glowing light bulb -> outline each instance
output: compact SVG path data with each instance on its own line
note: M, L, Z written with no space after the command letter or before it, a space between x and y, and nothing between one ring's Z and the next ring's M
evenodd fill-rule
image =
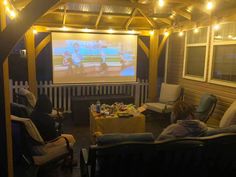
M208 1L210 2L207 2L207 8L208 10L212 10L214 6L214 5L212 1Z
M165 31L164 34L165 36L169 36L169 32L167 31Z
M131 30L127 32L130 34L135 34L136 33L135 30Z
M232 35L228 35L228 38L231 39L234 37Z
M62 29L63 31L67 31L69 29L65 26L63 26Z
M220 29L220 25L216 24L213 26L213 30L216 31Z
M8 5L8 1L6 0L4 0L3 3L6 7Z
M159 0L158 3L159 6L162 7L163 7L165 3L164 4L164 0Z
M152 35L154 34L154 31L149 31L149 34Z
M12 10L9 12L11 17L14 18L16 17L16 13Z
M35 29L33 29L33 34L37 34L39 32Z
M184 32L182 31L181 32L180 30L179 35L181 38L184 34Z
M111 27L108 31L109 33L113 33L114 31Z
M195 34L199 32L199 29L197 28L195 28L193 32L195 33Z

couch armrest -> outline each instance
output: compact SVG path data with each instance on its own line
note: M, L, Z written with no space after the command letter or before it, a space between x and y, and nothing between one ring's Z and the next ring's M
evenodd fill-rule
M90 176L89 172L88 159L88 150L84 148L80 151L80 163L81 177L88 177Z

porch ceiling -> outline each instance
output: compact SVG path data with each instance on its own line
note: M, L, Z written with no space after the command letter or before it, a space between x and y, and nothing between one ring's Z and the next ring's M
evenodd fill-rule
M211 11L206 10L206 0L164 0L165 4L163 7L159 7L157 0L61 0L56 7L51 8L46 14L37 20L37 22L33 25L37 25L49 27L61 27L63 26L77 28L105 29L110 28L122 30L122 29L137 30L149 30L154 29L167 28L193 22L197 25L204 20L212 21L213 20L218 20L225 16L231 16L235 14L236 6L236 0L215 0L215 8ZM22 9L31 0L12 0L13 4L19 9Z

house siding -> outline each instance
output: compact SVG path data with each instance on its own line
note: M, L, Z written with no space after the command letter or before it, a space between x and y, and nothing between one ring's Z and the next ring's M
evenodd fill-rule
M178 84L180 84L184 89L184 98L186 101L195 105L198 105L201 96L205 93L210 93L216 95L218 100L216 108L213 114L207 123L210 126L217 127L224 113L234 100L236 100L236 88L218 85L205 82L196 81L182 78L183 67L184 57L184 37L179 37L177 33L174 33L174 34L170 36L169 42L167 75L167 83Z

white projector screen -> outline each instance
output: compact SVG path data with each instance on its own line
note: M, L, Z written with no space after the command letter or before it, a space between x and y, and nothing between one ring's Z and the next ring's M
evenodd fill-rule
M53 83L84 83L105 82L103 83L112 82L136 82L137 49L137 35L128 35L106 34L77 33L76 33L66 33L52 32L52 43Z

